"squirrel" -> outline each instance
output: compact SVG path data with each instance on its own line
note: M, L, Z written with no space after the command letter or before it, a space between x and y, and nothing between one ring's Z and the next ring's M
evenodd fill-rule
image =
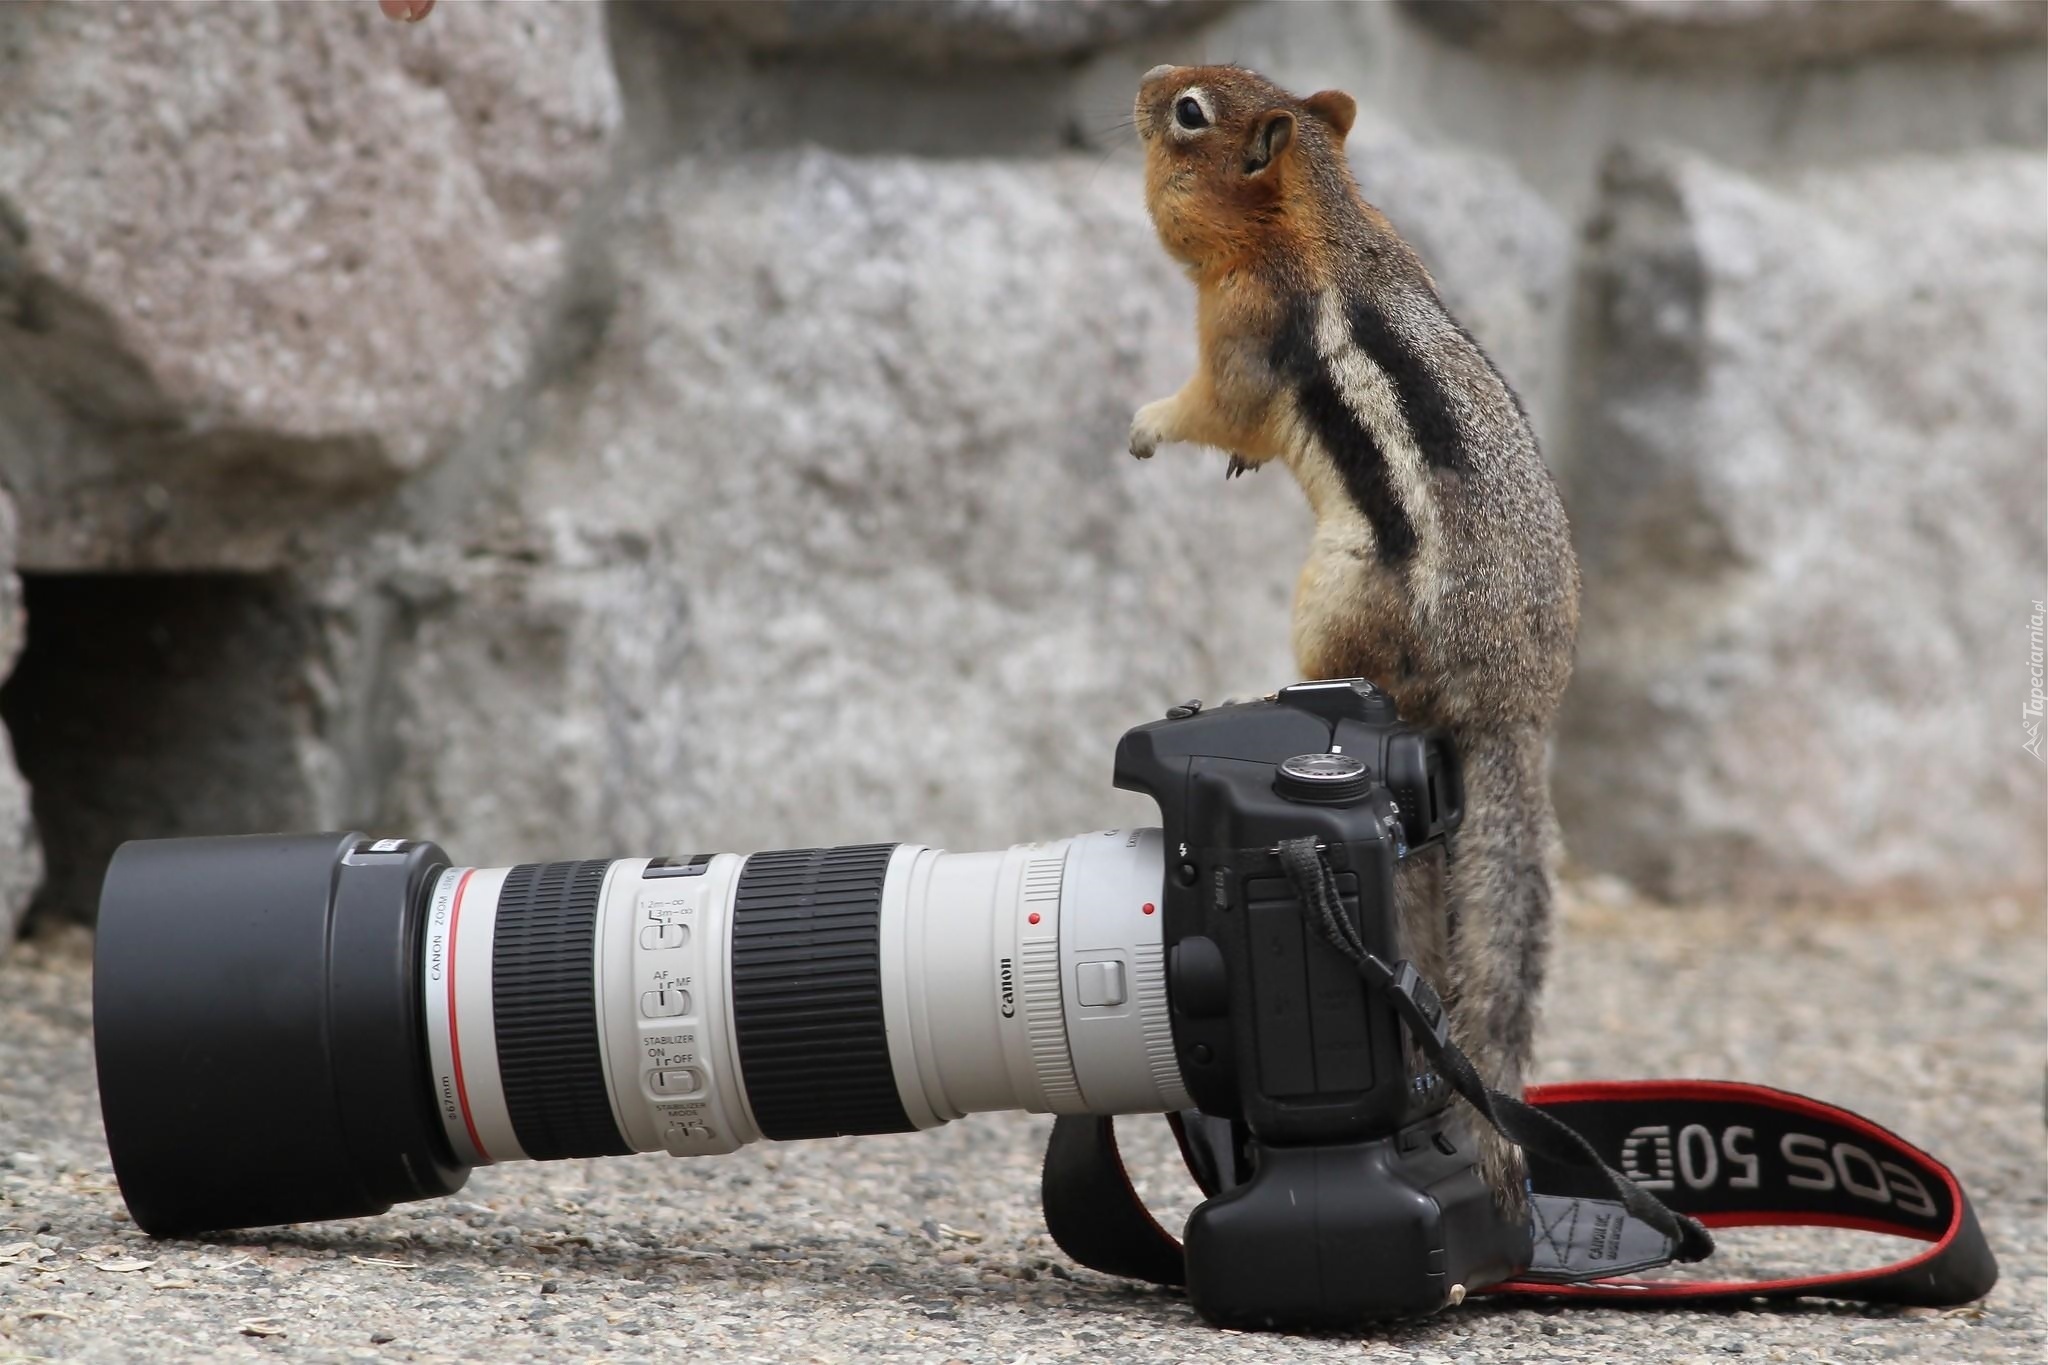
M1162 244L1196 282L1199 355L1194 375L1176 395L1140 407L1130 429L1130 452L1142 460L1169 441L1214 446L1229 454L1228 478L1277 460L1291 470L1314 514L1314 532L1292 605L1292 646L1304 678L1369 677L1393 696L1404 720L1447 729L1463 756L1466 814L1445 859L1405 864L1395 887L1403 949L1445 992L1460 1039L1488 1085L1519 1095L1529 1066L1548 943L1559 840L1548 784L1548 738L1571 668L1578 617L1579 573L1562 504L1520 401L1476 342L1448 312L1419 256L1360 194L1344 152L1357 104L1340 90L1296 98L1245 68L1164 66L1144 75L1134 108L1145 151L1147 204ZM1480 1165L1505 1213L1525 1208L1521 1153L1491 1131L1480 1133Z

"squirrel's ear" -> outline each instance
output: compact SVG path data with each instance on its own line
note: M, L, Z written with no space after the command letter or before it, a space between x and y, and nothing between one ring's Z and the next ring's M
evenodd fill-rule
M1344 92L1337 90L1324 90L1307 97L1303 102L1306 111L1328 126L1340 143L1353 127L1357 108L1355 100Z
M1295 118L1290 112L1281 109L1269 111L1258 117L1245 156L1245 175L1252 176L1262 173L1291 145L1295 130Z

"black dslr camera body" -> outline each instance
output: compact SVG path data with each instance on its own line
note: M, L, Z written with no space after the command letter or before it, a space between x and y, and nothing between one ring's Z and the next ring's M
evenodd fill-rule
M339 833L130 842L115 854L102 891L93 992L101 1102L115 1171L137 1226L155 1236L379 1214L395 1203L452 1194L478 1165L647 1152L708 1158L756 1141L930 1129L968 1113L1021 1109L1106 1124L1108 1114L1177 1113L1213 1196L1189 1222L1184 1271L1196 1307L1214 1321L1252 1326L1340 1326L1434 1311L1528 1263L1528 1229L1502 1221L1451 1113L1451 1093L1408 1031L1420 997L1359 975L1403 959L1394 889L1402 859L1439 858L1462 813L1458 758L1446 736L1401 723L1390 698L1360 680L1299 684L1258 702L1175 712L1123 736L1114 780L1157 801L1165 828L1106 831L973 853L902 844L464 866L432 842ZM293 1141L279 1137L276 1076L295 1075ZM1298 893L1278 855L1284 842L1295 876L1315 864L1314 895ZM1309 904L1321 932L1339 928L1358 965L1310 931Z
M1314 934L1277 857L1280 840L1317 839L1368 950L1388 964L1404 958L1395 909L1395 869L1404 859L1445 857L1445 840L1462 818L1461 768L1449 737L1400 722L1390 696L1359 679L1293 685L1265 701L1203 710L1191 705L1125 734L1116 752L1115 785L1151 796L1161 808L1167 861L1163 898L1172 1032L1187 1090L1205 1117L1231 1123L1208 1182L1222 1191L1196 1209L1185 1232L1187 1290L1203 1315L1227 1326L1337 1326L1434 1312L1527 1266L1531 1252L1528 1226L1501 1217L1451 1105L1454 1095L1412 1039L1392 1000Z

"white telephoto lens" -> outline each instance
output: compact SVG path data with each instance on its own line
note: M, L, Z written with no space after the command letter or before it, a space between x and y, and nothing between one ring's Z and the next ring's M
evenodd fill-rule
M1110 830L999 851L952 853L911 845L446 870L433 887L420 952L435 1109L455 1153L470 1164L639 1151L711 1156L759 1140L929 1128L971 1112L1139 1113L1190 1107L1173 1053L1161 939L1162 844L1157 829Z

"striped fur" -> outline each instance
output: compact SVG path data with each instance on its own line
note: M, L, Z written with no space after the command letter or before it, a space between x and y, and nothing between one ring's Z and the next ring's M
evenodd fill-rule
M1211 445L1229 453L1231 473L1278 461L1291 471L1314 511L1315 527L1294 600L1293 643L1303 677L1367 676L1388 687L1409 719L1449 729L1465 756L1469 805L1441 884L1421 864L1403 869L1396 899L1408 952L1449 986L1454 1020L1474 1059L1493 1084L1518 1089L1531 1057L1558 846L1547 781L1547 737L1571 668L1579 581L1562 508L1518 399L1471 336L1448 314L1419 258L1358 192L1342 149L1355 106L1336 91L1296 99L1247 70L1170 67L1146 79L1135 112L1147 149L1147 200L1163 244L1197 283L1198 370L1179 393L1138 410L1130 449L1142 458L1169 441ZM1488 1142L1486 1164L1504 1204L1520 1198L1513 1150ZM1189 88L1199 89L1204 128L1180 126L1174 106Z

